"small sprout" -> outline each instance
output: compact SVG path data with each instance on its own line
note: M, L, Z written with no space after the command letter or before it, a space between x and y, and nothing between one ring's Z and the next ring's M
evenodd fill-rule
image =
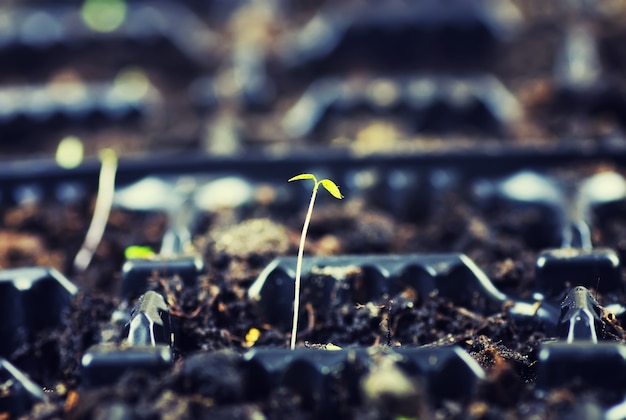
M313 174L300 174L289 179L288 182L312 179L314 183L312 194L302 230L297 259L294 299L294 304L292 328L291 341L290 347L293 351L295 348L298 320L300 296L301 274L303 254L306 237L316 196L320 185L321 185L334 197L341 200L343 197L337 185L329 179L323 179L319 181Z
M79 166L83 160L84 156L84 147L82 141L78 138L73 136L69 136L62 139L58 145L55 157L57 164L64 169L71 169Z
M125 249L124 253L126 260L133 259L147 259L151 258L155 256L155 252L150 247L144 246L135 245L131 245Z
M96 250L101 241L106 226L108 221L113 201L115 190L115 181L118 164L118 157L116 152L112 149L104 149L99 152L99 156L101 163L96 201L92 219L83 243L74 260L74 268L79 271L85 271L89 265Z

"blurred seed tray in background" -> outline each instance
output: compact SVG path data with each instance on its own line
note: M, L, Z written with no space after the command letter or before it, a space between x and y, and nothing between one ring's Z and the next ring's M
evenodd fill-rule
M102 126L108 122L131 121L146 116L157 103L158 95L146 80L139 79L133 74L121 75L118 83L82 83L78 81L53 83L47 86L15 86L0 88L0 101L2 108L0 115L0 128L3 132L2 137L7 141L33 131L49 130L64 124L89 125L93 128L99 120Z
M98 147L89 147L89 155L106 145L142 153L157 147L175 150L197 150L203 153L237 155L248 150L282 151L317 145L361 151L377 151L372 142L383 137L397 148L454 150L460 147L487 148L504 139L511 147L518 144L551 149L556 145L586 147L605 144L623 146L623 65L619 50L620 24L617 6L538 5L533 2L454 2L444 7L435 1L391 2L380 10L364 7L368 2L348 1L330 5L279 3L225 5L219 1L209 5L113 1L118 25L102 30L89 26L90 12L103 5L93 0L82 5L71 3L49 9L7 7L6 48L30 49L38 61L50 46L68 42L110 46L93 58L70 48L54 69L39 64L36 71L25 61L19 71L7 75L7 81L37 82L70 68L86 81L111 79L117 71L132 66L144 72L163 98L161 111L148 118L141 130L119 130L97 139ZM388 59L390 69L383 71L370 66L379 61L375 52L394 53L394 47L371 48L370 36L382 41L387 36L428 41L441 63L433 67L425 54L409 69L401 69ZM308 48L334 65L343 62L341 69L321 73L310 70L294 73L287 63L297 59ZM170 51L158 47L159 54L145 53L152 60L144 60L145 45L126 41L164 38L193 63L186 63ZM325 124L322 130L309 135L300 143L292 138L309 132L315 125L294 117L302 103L312 103L304 108ZM397 79L403 77L423 81L413 89L407 112L395 112L405 94ZM490 50L473 69L463 69L463 55L446 53L448 47L460 52ZM364 60L334 59L331 53L345 39L351 50ZM331 79L347 82L333 90L345 93L329 103L324 88ZM51 132L38 137L52 145L73 131L71 126L61 133ZM191 22L175 32L165 16ZM76 129L89 145L96 133ZM485 90L475 92L473 80L486 80ZM10 154L25 156L29 150L13 147ZM415 34L404 36L398 27L415 29ZM350 89L368 94L351 99ZM63 26L61 16L66 16L74 24ZM478 44L481 48L464 48L464 42ZM566 19L558 19L555 10L566 12ZM51 36L41 36L41 27L53 32ZM29 38L28 28L34 25L38 30ZM22 52L9 62L20 64ZM456 127L440 123L452 119ZM358 45L369 45L363 52Z
M0 12L4 23L0 31L0 54L4 54L16 62L37 60L40 64L48 51L53 55L64 53L68 58L86 51L86 47L96 48L107 43L115 42L124 49L123 43L135 43L135 49L159 45L164 38L168 41L194 64L205 66L210 62L211 56L205 53L214 47L216 39L211 30L192 12L183 5L167 1L146 3L117 1L108 2L88 1L82 5L69 3L64 5L52 4L41 7L6 7ZM106 17L100 14L105 10L109 13ZM173 19L177 22L174 28Z

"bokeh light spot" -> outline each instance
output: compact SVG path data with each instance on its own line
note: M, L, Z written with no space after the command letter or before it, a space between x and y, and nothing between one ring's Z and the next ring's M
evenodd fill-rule
M121 26L124 22L126 18L128 10L127 3L123 0L85 0L82 7L81 12L82 17L86 25L91 29L98 32L112 32Z
M80 165L84 156L84 149L82 141L76 137L73 136L69 136L62 139L59 143L56 153L56 161L59 166L66 169L74 168Z

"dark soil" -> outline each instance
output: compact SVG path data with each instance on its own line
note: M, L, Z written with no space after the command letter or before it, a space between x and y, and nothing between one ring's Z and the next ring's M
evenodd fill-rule
M165 224L162 215L120 211L112 212L103 241L88 271L73 277L81 288L63 328L43 332L33 344L22 347L10 359L18 364L33 357L54 368L28 373L48 390L50 402L36 406L31 414L34 418L136 416L249 418L260 412L268 418L307 418L315 414L302 406L301 395L278 387L266 401L250 400L242 391L246 384L238 367L241 354L255 347L286 348L289 338L287 326L267 324L254 302L247 299L246 289L273 257L296 254L302 213L293 214L286 224L271 218L247 218L245 212L207 218L208 230L198 232L195 239L208 265L207 275L199 277L195 287L183 287L177 277L152 280L148 287L165 295L177 328L174 348L176 363L166 375L156 378L128 373L115 386L86 391L79 386L80 358L89 346L105 341L120 341L124 331L110 326L111 313L120 302L116 295L124 248L132 243L157 247ZM539 321L511 319L504 306L499 312L484 314L478 308L462 307L436 295L420 296L409 287L397 295L359 304L334 299L325 310L317 310L303 293L303 318L307 327L299 331L299 347L330 343L341 347L370 346L460 345L488 372L473 399L433 405L428 396L416 388L419 404L411 409L437 416L492 418L504 416L527 417L529 410L543 417L559 416L580 411L581 399L571 397L565 389L540 398L533 393L538 345L550 338ZM434 199L428 212L417 221L401 222L362 199L322 203L315 209L307 249L315 255L432 252L465 252L482 267L498 288L512 295L530 297L534 288L534 263L539 250L555 245L553 235L546 234L545 225L550 219L536 208L522 209L499 205L483 205L458 186ZM90 206L34 207L5 209L6 236L16 238L1 256L7 267L49 263L50 255L57 255L57 268L71 260L82 239L77 227L87 225ZM623 212L620 204L598 208L593 234L597 243L623 251L624 245L619 242ZM346 417L388 418L391 412L387 401L372 397L357 404L339 393L339 406ZM591 391L583 400L591 407L604 407L617 402ZM606 340L622 340L624 335L605 320ZM359 267L346 267L347 277L356 279L361 275ZM73 214L72 219L52 218L57 214Z

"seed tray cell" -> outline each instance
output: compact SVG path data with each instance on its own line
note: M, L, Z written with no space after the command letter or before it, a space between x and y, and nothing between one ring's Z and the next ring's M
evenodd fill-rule
M569 291L561 304L561 315L559 319L559 329L558 334L560 338L568 342L582 340L597 343L599 337L602 333L601 329L602 317L602 309L596 300L587 289L581 286L576 286Z
M335 62L358 62L366 57L371 59L369 67L384 64L390 69L410 65L417 66L427 64L453 63L459 67L474 66L487 60L497 47L515 32L522 19L513 5L509 1L495 2L481 1L469 3L454 1L444 6L438 2L428 0L408 3L390 2L380 7L348 7L344 5L323 7L303 28L295 33L283 54L285 63L293 68L314 67L319 72L332 67ZM420 57L418 62L411 61L410 57Z
M81 385L85 388L94 388L115 384L126 372L143 372L157 377L169 368L173 361L173 354L171 348L174 341L174 335L168 306L165 302L163 296L153 291L149 291L139 297L131 312L125 327L126 336L121 344L109 343L101 343L88 349L81 360ZM111 327L115 330L125 310L118 308L111 318Z
M567 289L567 285L574 284L596 289L602 293L613 293L621 295L624 293L624 285L620 268L620 260L614 249L595 249L591 250L575 249L554 249L542 251L537 258L536 276L537 288L548 297L557 298L563 295L563 291Z
M620 147L598 147L589 152L578 148L560 148L546 152L530 148L502 147L483 150L432 151L413 153L391 153L387 155L355 155L341 150L315 149L315 160L311 161L311 152L294 152L287 156L269 153L232 157L207 156L196 153L155 153L150 156L120 156L115 185L121 187L155 174L166 176L195 175L213 177L237 176L260 183L271 183L280 186L295 173L306 171L311 172L322 170L343 187L349 187L355 183L350 178L362 170L367 177L374 176L390 184L383 187L390 192L395 190L393 176L420 177L427 179L432 173L468 181L474 179L503 177L524 169L545 170L582 164L591 160L619 167L626 167L626 150ZM23 185L41 192L45 200L55 199L58 188L71 182L86 193L96 194L100 163L99 159L87 158L78 168L66 169L58 166L55 161L48 159L35 159L23 161L5 162L0 169L0 199L9 204L16 202L16 191ZM362 190L364 186L355 185L355 192ZM387 200L394 200L391 195Z
M197 65L206 66L211 62L211 54L206 54L215 44L217 37L196 15L183 5L176 2L161 1L148 3L131 2L123 6L128 9L117 27L100 29L91 27L81 15L79 7L53 5L45 8L6 8L2 11L6 24L0 28L0 52L30 48L32 54L45 52L45 50L60 45L70 48L83 44L104 42L116 39L123 42L141 42L149 44L160 38L166 38L180 50L189 60Z
M546 392L555 388L572 385L590 388L600 388L613 391L623 392L626 386L624 371L626 367L626 349L622 343L605 342L601 343L583 342L569 343L547 343L540 348L539 355L539 360L536 385L539 392Z
M368 370L382 358L389 357L408 376L422 380L433 397L439 399L462 399L471 396L475 390L476 382L484 377L484 372L476 362L465 352L457 347L442 347L438 348L413 348L391 349L384 351L368 350L363 348L342 350L325 350L303 349L289 352L283 349L267 350L253 350L244 356L244 367L249 383L248 393L252 399L264 397L277 387L284 386L295 391L304 397L309 409L324 410L328 400L332 400L329 394L332 390L332 378L351 383L359 383ZM364 370L359 370L358 365L365 366Z
M85 388L95 388L116 383L126 372L139 371L157 377L163 374L172 365L172 356L170 347L161 345L153 346L135 346L122 348L112 345L99 345L90 348L83 356L81 360L81 374L80 385Z
M69 309L72 299L79 289L55 269L47 268L17 268L13 269L0 270L0 306L2 314L2 320L0 324L0 332L4 338L0 343L0 356L8 357L25 342L33 340L36 334L45 329L59 327L63 321L65 315Z
M129 86L125 87L111 83L94 83L64 82L49 85L0 87L0 129L11 133L17 130L25 130L27 123L31 125L59 123L89 123L101 119L113 121L127 121L138 118L150 112L156 103L158 95L154 88L149 85L145 87L146 92L138 96L128 92Z
M304 286L303 294L322 308L328 304L333 296L342 300L357 303L364 303L395 295L407 287L414 288L419 296L427 296L436 290L439 295L450 299L464 306L476 307L488 311L501 306L506 299L505 295L498 291L484 273L469 258L461 254L440 255L362 256L320 257L308 258L303 261L302 274L308 280ZM283 257L275 260L266 267L249 290L249 296L260 303L269 321L274 323L289 319L293 298L296 257ZM362 278L357 279L346 267L360 268ZM345 284L335 284L341 280Z
M178 276L185 284L189 285L195 283L198 276L202 274L205 270L205 265L203 260L198 256L162 257L157 256L149 259L131 259L126 261L122 268L122 288L121 295L125 298L136 298L147 290L147 284L149 279L153 278Z
M447 299L458 305L488 316L505 308L509 316L522 322L532 320L539 323L542 331L550 335L556 334L558 328L566 328L560 321L559 297L541 302L525 300L502 293L476 264L464 254L443 254L439 255L408 255L309 257L302 268L301 301L311 305L317 311L326 312L333 306L347 303L361 305L370 302L386 302L404 292L412 290L417 301L422 302L433 296ZM290 318L294 289L296 258L287 257L274 260L262 272L248 290L249 297L257 302L266 320L272 324L283 325ZM624 308L616 303L613 308L623 317Z
M138 300L130 315L128 337L128 346L155 346L160 345L171 346L173 342L173 333L170 320L169 309L162 295L155 292L149 291L142 295Z
M498 80L490 76L481 76L470 78L425 77L396 77L388 79L382 78L365 82L358 80L326 79L318 80L305 91L302 97L286 113L282 123L283 127L290 138L298 138L318 135L328 119L334 116L348 118L361 110L366 110L375 115L402 115L406 121L410 121L409 132L441 133L462 132L472 132L490 135L502 134L519 120L521 109L516 100ZM388 95L380 94L387 90Z
M0 385L1 389L0 396L0 413L5 413L12 417L16 418L27 414L35 403L43 402L47 399L40 386L31 381L28 377L4 358L0 358Z

